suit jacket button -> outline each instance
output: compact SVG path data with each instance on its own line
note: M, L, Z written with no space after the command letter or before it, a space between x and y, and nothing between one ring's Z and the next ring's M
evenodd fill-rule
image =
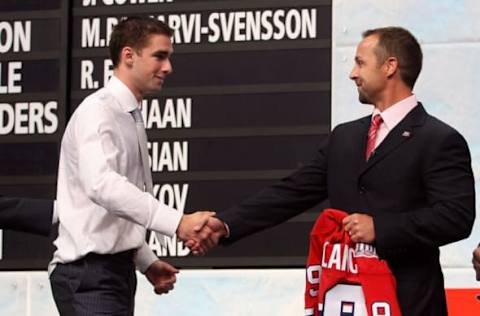
M366 192L365 187L361 186L359 189L359 193L362 194L364 194Z

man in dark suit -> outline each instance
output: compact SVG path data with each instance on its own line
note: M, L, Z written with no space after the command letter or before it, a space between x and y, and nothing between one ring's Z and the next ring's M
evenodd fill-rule
M470 236L475 215L474 196L474 182L469 151L465 140L456 130L427 113L412 91L422 65L422 51L417 41L407 30L397 27L367 30L357 48L354 65L350 77L357 86L360 102L374 105L373 115L337 126L321 147L312 163L242 203L218 214L218 219L209 220L209 231L204 231L205 241L193 251L202 254L222 238L224 243L230 243L248 235L283 222L323 201L328 199L331 207L350 213L343 222L353 241L374 244L380 257L386 259L397 280L397 292L402 314L410 316L447 315L443 276L439 261L439 247Z
M21 198L0 196L0 229L9 229L47 236L49 235L51 230L54 206L54 201L52 200Z

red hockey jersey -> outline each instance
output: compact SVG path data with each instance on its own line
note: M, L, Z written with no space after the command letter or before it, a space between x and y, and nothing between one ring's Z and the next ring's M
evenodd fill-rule
M317 220L310 234L310 248L306 271L305 316L402 316L396 296L396 283L393 275L387 265L386 261L379 259L373 246L366 244L352 242L349 236L343 228L342 219L347 216L345 212L333 209L325 209Z

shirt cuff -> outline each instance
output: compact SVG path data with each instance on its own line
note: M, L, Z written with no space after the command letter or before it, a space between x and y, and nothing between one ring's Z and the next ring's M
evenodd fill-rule
M230 236L230 229L227 223L223 222L224 226L226 230L226 236L225 234L224 238L229 238Z
M183 214L175 209L167 206L163 204L160 204L156 211L153 215L150 227L147 228L149 229L171 237L175 234Z
M145 241L142 246L138 249L137 250L134 260L135 263L137 268L140 272L144 274L151 264L156 261L159 260L158 258L153 252L147 244Z

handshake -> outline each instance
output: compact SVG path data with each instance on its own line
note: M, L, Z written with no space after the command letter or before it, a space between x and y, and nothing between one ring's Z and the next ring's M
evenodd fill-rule
M213 215L217 213L209 211L198 211L198 212L183 215L176 232L178 236L192 252L195 255L204 255L211 249L216 246L221 238L227 236L228 232L224 223Z
M176 231L177 235L190 249L194 255L204 255L209 250L218 244L220 238L227 236L227 229L224 223L214 216L216 212L204 211L200 211L192 214L184 214L181 219ZM161 260L157 260L149 266L145 272L145 276L154 287L155 294L165 294L172 290L176 281L176 275L179 271L171 265Z

